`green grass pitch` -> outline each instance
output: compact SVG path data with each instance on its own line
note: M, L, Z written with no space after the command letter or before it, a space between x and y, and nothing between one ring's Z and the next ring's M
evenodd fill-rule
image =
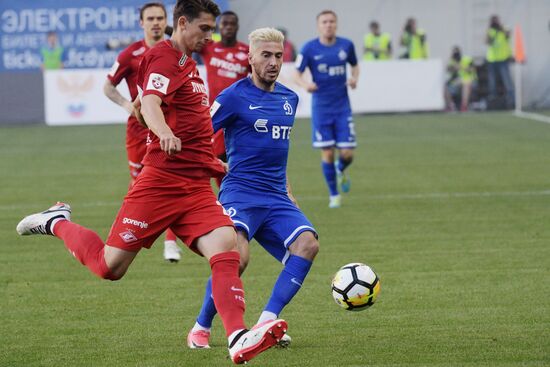
M519 119L503 113L455 115L433 114L355 117L359 144L351 170L352 191L344 196L342 209L329 210L327 193L320 169L319 153L310 148L308 120L298 120L292 134L289 177L300 205L319 231L321 250L303 289L281 315L288 321L293 343L288 350L270 350L250 363L259 366L550 366L550 125ZM124 125L51 128L41 126L0 128L0 366L229 366L225 337L218 318L213 327L212 350L188 350L184 338L192 325L203 296L203 285L210 271L206 262L186 249L180 264L164 263L160 240L150 251L143 250L121 282L100 281L72 257L58 239L43 236L17 237L14 227L24 215L47 208L58 199L72 204L74 221L94 229L105 238L127 188L128 178L124 148ZM381 278L382 290L377 303L370 309L356 314L339 308L331 298L330 281L337 268L349 262L366 262L374 268ZM250 266L243 278L247 292L247 323L254 324L282 267L256 244L252 245Z

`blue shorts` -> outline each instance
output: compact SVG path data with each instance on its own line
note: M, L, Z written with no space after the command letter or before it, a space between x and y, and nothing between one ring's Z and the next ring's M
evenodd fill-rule
M336 146L337 148L344 149L353 149L357 146L353 120L351 110L346 110L338 113L330 112L319 112L314 109L312 112L312 144L314 148L328 148Z
M246 233L249 241L253 238L271 255L284 264L290 255L288 248L302 232L311 231L317 238L317 234L313 226L301 211L287 197L282 195L277 197L269 196L268 200L261 194L246 194L223 190L220 194L219 199L233 221L236 228Z

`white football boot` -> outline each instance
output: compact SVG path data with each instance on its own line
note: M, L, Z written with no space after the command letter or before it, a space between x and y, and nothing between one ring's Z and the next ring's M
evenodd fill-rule
M235 364L240 364L245 363L266 350L276 345L287 331L287 324L285 320L279 319L277 320L270 320L255 326L249 330L243 330L240 336L235 337L229 348L230 357Z
M329 197L329 208L340 208L341 206L341 196L339 195L332 195L330 196Z
M71 209L69 205L58 201L56 204L45 211L27 216L19 222L16 228L17 233L21 235L33 235L37 234L48 235L53 235L52 228L58 220L70 220L71 214Z
M164 242L164 259L171 262L178 262L181 258L181 248L178 246L176 241L169 240Z

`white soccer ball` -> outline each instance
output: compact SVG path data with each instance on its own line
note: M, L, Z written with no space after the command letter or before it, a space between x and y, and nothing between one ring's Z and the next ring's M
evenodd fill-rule
M332 281L332 294L335 301L338 305L349 311L359 311L364 310L373 305L380 291L380 281L377 275L369 266L362 263L351 263L343 266L336 273Z

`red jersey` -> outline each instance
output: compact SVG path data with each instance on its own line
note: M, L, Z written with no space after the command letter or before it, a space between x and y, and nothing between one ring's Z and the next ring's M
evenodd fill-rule
M200 54L203 59L207 72L207 78L209 93L209 100L211 105L219 93L223 90L235 82L247 76L250 69L248 58L249 46L241 42L237 42L234 46L227 47L221 42L210 42L201 50Z
M131 44L118 55L117 60L113 65L107 77L115 87L124 79L126 80L131 98L132 102L138 96L136 81L139 64L145 52L149 49L144 40L142 40ZM147 136L148 130L139 123L135 116L131 115L128 118L128 134L138 138L145 142Z
M182 150L178 153L170 155L161 150L157 135L151 134L143 164L159 168L188 177L210 177L224 174L223 168L213 154L211 140L213 131L210 113L210 106L204 83L200 77L194 60L173 47L170 39L153 46L144 56L139 68L137 79L138 86L143 92L143 96L154 94L161 98L162 102L161 106L166 122L176 137L181 139Z

